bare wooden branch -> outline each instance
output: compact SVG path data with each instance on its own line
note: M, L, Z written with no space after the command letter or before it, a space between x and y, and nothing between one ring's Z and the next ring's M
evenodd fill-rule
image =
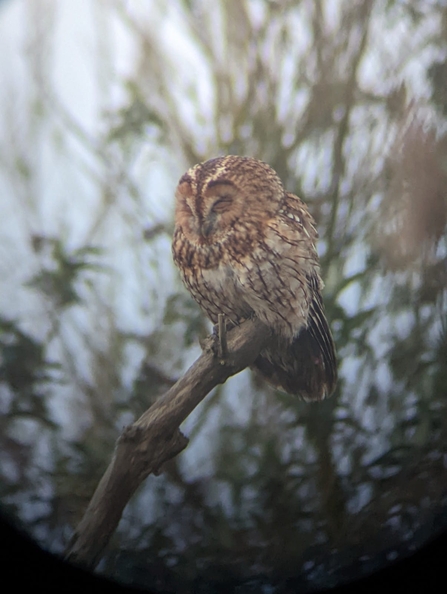
M270 338L270 330L257 320L249 320L227 333L227 353L224 361L215 356L215 336L208 337L202 354L183 376L134 423L125 428L118 440L113 457L92 498L86 511L69 544L66 556L67 560L91 569L97 565L108 542L117 526L126 505L138 487L151 473L159 474L164 463L178 454L188 445L188 439L179 431L179 426L214 387L251 364Z

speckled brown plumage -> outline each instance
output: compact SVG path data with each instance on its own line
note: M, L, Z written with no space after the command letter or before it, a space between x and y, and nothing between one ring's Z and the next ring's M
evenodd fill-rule
M253 314L275 331L273 344L261 352L253 367L276 387L307 400L321 400L334 392L337 376L334 346L324 312L321 294L323 284L320 276L316 243L318 235L311 216L303 202L293 194L287 193L275 171L265 163L248 157L226 156L209 160L190 169L180 179L176 193L175 228L172 248L175 262L190 293L212 321L217 324L218 313L222 313L235 324Z

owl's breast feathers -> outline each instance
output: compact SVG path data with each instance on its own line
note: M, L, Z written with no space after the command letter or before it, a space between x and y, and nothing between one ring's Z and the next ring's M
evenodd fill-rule
M223 313L235 324L253 314L253 309L244 301L243 290L238 280L238 272L243 269L247 245L250 251L254 246L253 241L242 237L237 241L235 233L235 241L219 243L206 243L191 241L182 232L181 227L175 229L173 244L173 254L174 260L181 273L183 281L193 297L202 308L213 323L217 323L218 313Z

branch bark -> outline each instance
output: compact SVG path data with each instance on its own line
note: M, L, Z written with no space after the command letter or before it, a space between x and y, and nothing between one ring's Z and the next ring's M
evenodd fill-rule
M179 429L180 425L213 388L253 363L270 338L270 330L258 320L248 320L229 331L227 337L227 357L220 361L215 355L215 336L208 337L201 355L185 374L135 422L124 429L118 440L112 459L95 492L83 517L72 537L67 549L66 559L89 569L94 569L118 524L125 506L141 483L151 474L160 474L163 464L186 448L188 440Z

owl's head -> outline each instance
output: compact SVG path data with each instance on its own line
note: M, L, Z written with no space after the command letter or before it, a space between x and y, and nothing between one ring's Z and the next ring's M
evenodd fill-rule
M182 228L184 234L192 241L207 244L218 241L227 236L239 221L256 225L263 224L277 212L284 195L284 188L276 172L267 164L252 158L229 155L212 159L191 168L180 179L176 192L176 207L175 218L176 226Z

